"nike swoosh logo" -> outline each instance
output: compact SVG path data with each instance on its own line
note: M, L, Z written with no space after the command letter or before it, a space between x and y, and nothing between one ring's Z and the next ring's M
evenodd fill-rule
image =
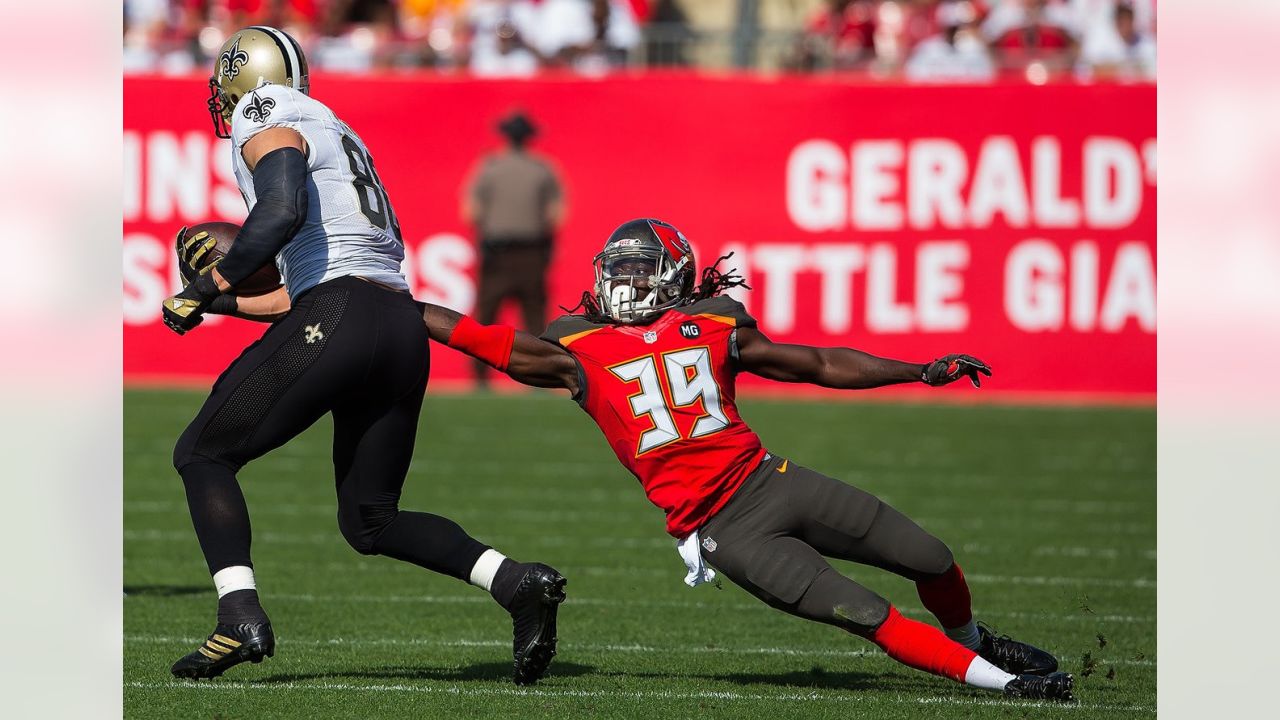
M778 469L778 473L786 473L788 468L789 460L784 459L783 463L782 463Z

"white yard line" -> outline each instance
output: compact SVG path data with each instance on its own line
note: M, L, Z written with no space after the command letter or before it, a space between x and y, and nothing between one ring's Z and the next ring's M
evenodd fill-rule
M479 687L390 684L367 685L329 682L309 684L291 682L279 683L250 683L219 680L207 683L189 682L128 682L125 687L141 689L256 690L267 690L348 692L352 691L416 693L476 697L502 696L507 697L650 699L689 701L697 700L866 703L867 699L853 695L838 695L819 693L789 693L767 694L720 691L679 692L673 691L628 691ZM909 697L898 695L876 697L873 702L887 702L895 704L954 704L959 705L990 704L1013 708L1028 707L1066 710L1137 712L1155 712L1152 707L1081 704L1077 705L1053 704L1041 702Z
M493 600L481 594L469 595L340 595L286 594L268 593L270 599L303 602L337 603L341 602L451 604L490 604ZM611 608L620 607L694 609L720 611L727 610L773 612L773 608L761 603L721 603L694 601L645 599L608 599L587 597L571 594L569 602L574 605ZM1023 611L978 610L977 614L985 618L1004 618L1059 622L1097 622L1131 624L1154 624L1157 619L1154 615L1095 614L1083 612L1069 614ZM923 607L894 605L901 613L911 616L931 617ZM203 602L205 598L198 594L179 596L170 596L165 599L188 599Z
M1018 707L1051 709L1058 710L1072 709L1085 711L1104 710L1123 712L1134 712L1155 713L1157 709L1147 706L1132 706L1098 705L1085 702L1073 705L1066 705L1044 701L1022 701ZM1007 706L1008 702L995 699L981 698L974 698L951 700L946 698L932 697L922 697L915 700L920 704L941 705L952 704L956 705Z
M1143 578L1127 579L1049 576L1014 576L975 574L966 574L965 579L970 582L978 584L1007 584L1030 585L1086 585L1100 587L1123 587L1155 589L1156 583L1155 579Z
M1088 584L1117 587L1155 587L1155 581L1143 578L1132 580L1109 578L1081 578L1048 577L1041 579L1028 578L1010 580L1022 584ZM267 531L255 532L255 540L269 543L290 544L342 543L336 530L331 532L300 533ZM125 530L122 538L127 541L170 542L195 541L194 533L187 531L139 530ZM673 550L675 546L674 540L659 537L629 538L609 538L604 541L610 548L636 549L641 548ZM1098 552L1097 557L1106 557L1121 552L1113 548L1088 548L1049 546L1025 548L1034 555L1053 555L1088 557L1088 552ZM534 541L542 547L565 547L582 545L582 539L566 536L542 535L534 538L524 538L522 542ZM999 555L994 546L978 544L961 545L962 552L975 555ZM587 566L586 572L601 575L615 574L620 575L634 574L634 570L607 566L593 567ZM966 575L967 579L977 582L1000 582L998 575ZM487 538L492 541L513 540L509 536L496 536ZM657 575L667 572L654 569L640 571ZM1156 557L1153 550L1142 550L1149 559ZM996 579L990 580L973 580L977 577Z
M1021 510L1031 509L1048 513L1070 513L1094 517L1111 514L1126 514L1152 509L1152 506L1134 501L1083 501L1060 499L1039 499L1026 502L1020 500L1016 503ZM489 517L521 517L563 520L596 520L613 515L636 518L636 513L628 511L618 512L579 510L527 510L498 507L474 512ZM557 498L580 503L623 503L639 498L639 493L612 491L587 491L576 493L569 491L543 491L525 493L548 502ZM266 515L332 515L336 510L336 503L269 502L254 508L255 513ZM131 500L124 503L125 510L140 513L186 513L188 507L181 501L147 500ZM511 497L509 492L484 493L470 490L477 496ZM885 496L884 501L895 504Z
M489 604L493 601L488 596L479 594L463 595L347 595L268 593L272 600L326 603L412 603L435 604ZM717 611L733 610L774 612L772 608L762 603L721 603L694 601L644 599L614 599L583 597L571 593L567 601L570 605L612 608L623 607L693 609ZM1015 612L985 611L980 610L975 614L985 617L1001 617L1036 620L1149 624L1157 622L1155 616L1099 615L1082 612L1077 614L1056 614L1019 611ZM911 615L927 616L925 609L908 606L897 606L899 611ZM207 601L207 597L198 594L165 598L170 600L180 598L201 602Z
M638 644L593 644L561 641L558 645L562 655L571 651L611 653L664 654L696 654L754 655L808 657L868 658L880 660L892 660L880 650L870 649L836 650L825 648L682 646L663 647ZM281 636L278 642L315 646L397 647L402 646L453 647L483 647L510 648L510 641L461 639L457 640L437 640L417 638L319 639ZM183 645L200 643L204 638L194 637L189 638L142 635L125 635L125 641L149 644L164 644ZM1114 659L1098 658L1099 664L1147 667L1156 666L1156 661L1147 659Z

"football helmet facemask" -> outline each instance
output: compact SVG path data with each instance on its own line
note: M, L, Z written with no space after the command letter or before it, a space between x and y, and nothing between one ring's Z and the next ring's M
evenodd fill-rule
M210 97L208 107L218 138L230 138L231 118L237 104L243 96L265 84L277 84L295 89L305 94L309 92L308 68L306 59L297 41L283 31L267 26L252 26L236 32L225 42L216 58L212 75L209 80Z
M629 324L640 323L666 310L692 301L695 289L696 265L692 249L684 235L672 225L655 219L636 219L619 226L609 237L603 250L594 257L596 300L602 313L620 323Z

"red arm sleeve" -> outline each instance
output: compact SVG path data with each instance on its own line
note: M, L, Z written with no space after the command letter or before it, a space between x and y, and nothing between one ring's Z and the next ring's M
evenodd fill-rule
M506 371L511 357L515 336L514 328L503 325L481 325L469 316L462 315L449 338L448 345L483 361L501 371Z

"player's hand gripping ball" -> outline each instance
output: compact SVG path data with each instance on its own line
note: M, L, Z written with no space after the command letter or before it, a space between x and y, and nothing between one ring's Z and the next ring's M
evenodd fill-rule
M240 229L236 224L223 222L208 222L179 230L175 242L178 259L178 266L185 286L190 284L198 277L209 273L229 252ZM254 296L271 292L281 287L281 278L273 262L268 263L230 290L230 294L238 296Z
M933 361L924 367L921 380L931 386L939 386L948 384L962 377L968 377L975 388L980 387L980 373L990 377L992 373L990 367L980 360L969 355L953 354Z
M183 280L184 290L162 302L162 319L166 326L181 336L198 326L206 313L229 314L236 312L235 296L253 296L271 292L281 287L281 278L273 263L265 265L240 283L227 294L221 294L211 274L212 269L223 259L232 246L240 227L230 223L212 222L178 230L175 241L179 270Z

